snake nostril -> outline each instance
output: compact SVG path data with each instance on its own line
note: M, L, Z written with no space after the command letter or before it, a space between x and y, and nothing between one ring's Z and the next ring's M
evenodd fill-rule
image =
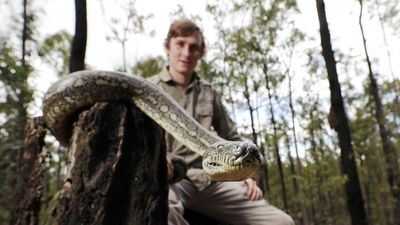
M248 147L247 143L243 142L242 142L240 146L240 149L243 151L247 149L248 149Z
M248 145L246 143L242 142L237 146L237 150L235 154L238 156L240 156L246 154L246 153L248 150Z

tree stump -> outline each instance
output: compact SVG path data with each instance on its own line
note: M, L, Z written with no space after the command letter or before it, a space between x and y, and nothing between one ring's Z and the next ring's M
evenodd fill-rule
M16 209L15 209L11 224L20 225L28 224L33 225L39 224L39 214L41 207L41 199L43 192L44 185L43 184L43 179L47 168L46 168L45 163L46 153L43 149L46 130L44 127L43 121L41 117L37 117L29 120L25 129L25 138L20 153L18 165L18 175L16 189Z
M54 211L57 223L61 225L90 224L98 224L167 225L167 202L168 186L166 172L166 160L163 130L150 119L134 106L119 102L111 102L109 103L98 103L88 110L81 113L74 127L73 135L71 139L70 151L73 155L71 163L70 175L65 184L63 192Z

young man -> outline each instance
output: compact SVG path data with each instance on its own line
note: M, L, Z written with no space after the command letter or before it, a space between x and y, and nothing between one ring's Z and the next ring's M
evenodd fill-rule
M212 182L201 168L201 156L191 151L168 135L166 135L166 142L168 151L183 158L190 165L186 178L170 186L169 197L169 206L168 225L189 225L183 217L184 209L187 208L201 213L220 221L225 224L256 225L284 225L295 224L290 216L266 202L262 196L262 192L253 179L249 178L241 182ZM203 35L198 26L188 19L175 20L171 25L165 43L165 47L168 57L168 66L160 73L148 79L156 84L168 93L191 115L205 128L216 131L218 135L228 140L240 140L235 125L230 119L215 90L209 83L202 81L194 71L199 60L205 54L205 43ZM173 173L172 163L168 163L168 173L170 179Z

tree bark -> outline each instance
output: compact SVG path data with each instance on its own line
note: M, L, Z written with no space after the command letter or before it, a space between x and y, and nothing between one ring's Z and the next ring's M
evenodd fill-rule
M345 184L347 199L347 204L351 219L352 225L363 225L368 224L363 198L353 151L351 136L347 117L344 106L343 99L341 93L341 89L336 68L336 63L334 58L334 54L332 50L330 34L326 17L324 1L322 0L316 0L316 4L320 28L320 32L322 51L323 56L325 60L330 87L331 97L331 112L336 122L333 127L338 134L339 144L341 151L340 158L341 156L341 166L342 172L349 178Z
M45 161L46 153L43 149L44 143L44 139L46 132L43 121L41 117L37 117L28 121L26 128L26 136L22 147L20 153L18 165L18 173L16 189L16 196L17 204L13 220L10 224L17 225L23 225L27 224L31 225L35 225L39 224L39 214L41 207L41 198L43 194L43 179L45 175L46 169Z
M70 64L69 71L73 72L85 69L85 54L86 50L87 32L87 19L86 4L86 0L75 0L75 11L76 15L75 26L75 34L73 40L71 52Z
M129 106L119 102L112 103L98 103L90 109L80 114L78 121L75 125L70 150L73 155L71 162L71 168L61 196L53 212L56 219L56 224L64 225L87 224L98 224L167 225L167 202L168 186L166 172L166 160L163 130L134 106Z

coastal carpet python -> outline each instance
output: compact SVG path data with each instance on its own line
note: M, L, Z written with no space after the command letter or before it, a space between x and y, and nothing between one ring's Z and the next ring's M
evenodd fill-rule
M176 139L193 151L203 156L202 166L205 171L214 181L240 181L250 176L260 169L261 161L261 155L255 145L250 143L234 141L227 141L210 132L204 128L181 108L168 94L142 77L115 72L86 70L73 73L64 76L50 87L45 95L43 105L43 114L46 124L56 138L62 145L68 146L72 130L72 119L79 111L92 105L97 102L123 100L134 104Z

